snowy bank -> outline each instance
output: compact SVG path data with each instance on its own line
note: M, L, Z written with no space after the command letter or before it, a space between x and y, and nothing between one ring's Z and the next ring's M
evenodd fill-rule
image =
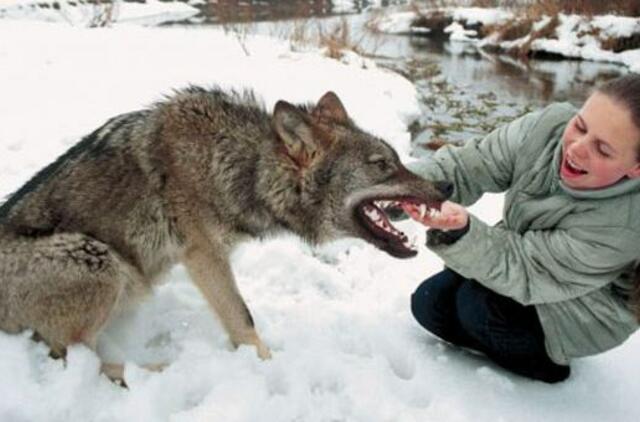
M125 1L116 1L111 4L98 4L84 0L45 0L41 1L23 0L5 0L0 2L0 19L23 20L54 22L61 22L78 26L99 26L103 19L109 19L103 23L134 23L144 25L157 25L168 22L176 22L185 20L197 15L200 11L194 6L202 2L201 0L192 0L188 2L174 1L169 2L157 0Z
M502 9L473 8L448 8L423 10L418 14L411 12L400 12L383 17L375 23L376 27L383 31L391 33L436 36L445 36L451 40L471 43L480 48L489 49L529 56L552 55L560 57L616 63L624 65L634 72L640 72L640 18L607 15L590 17L560 14L555 17L544 16L533 22Z

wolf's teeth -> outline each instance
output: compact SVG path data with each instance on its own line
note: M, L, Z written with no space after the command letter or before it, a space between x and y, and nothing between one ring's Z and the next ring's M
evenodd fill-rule
M375 205L368 204L364 206L363 211L365 216L377 227L387 233L392 235L397 238L397 240L408 244L407 236L402 232L398 230L392 225L388 221L385 217L385 214L379 210L378 206L382 206L382 201L375 201L374 203ZM390 204L394 201L386 201Z
M426 204L421 204L419 208L420 214L420 219L424 219L425 216L427 212L427 208Z
M372 207L365 207L365 215L371 219L371 220L376 221L381 219L381 216L377 209Z
M380 208L383 209L389 208L393 207L398 206L399 203L397 201L389 200L376 200L378 201L374 201L374 204Z
M411 249L417 249L417 236L413 235L410 240L406 235L403 239L403 244L406 248Z

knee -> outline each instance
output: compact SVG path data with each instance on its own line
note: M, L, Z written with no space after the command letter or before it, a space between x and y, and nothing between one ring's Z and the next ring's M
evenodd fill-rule
M457 291L455 303L458 313L458 319L463 330L476 339L484 337L487 334L483 332L487 327L488 316L487 295L486 290L476 282L468 280L464 282Z
M447 318L453 311L451 304L453 298L458 284L456 274L448 270L446 270L422 282L411 296L411 310L414 317L423 327L433 332L438 331L438 327L443 324Z
M434 310L435 296L433 289L430 283L430 278L425 281L424 280L411 296L411 310L414 317L422 326L428 329L432 328L432 323Z

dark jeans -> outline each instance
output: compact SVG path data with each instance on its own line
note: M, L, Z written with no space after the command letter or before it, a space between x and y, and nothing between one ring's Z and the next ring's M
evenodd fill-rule
M477 350L485 354L497 364L513 372L526 377L551 383L565 380L570 374L569 366L559 365L550 360L546 352L544 344L544 334L534 306L525 306L507 297L498 294L486 288L475 281L467 279L449 269L445 269L422 283L412 295L412 312L417 321L427 330L446 341L460 346Z

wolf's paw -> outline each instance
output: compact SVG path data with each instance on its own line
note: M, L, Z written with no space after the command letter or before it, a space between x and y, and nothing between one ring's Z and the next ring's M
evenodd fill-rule
M263 360L268 360L272 358L272 356L270 350L265 344L260 341L256 346L258 356Z

